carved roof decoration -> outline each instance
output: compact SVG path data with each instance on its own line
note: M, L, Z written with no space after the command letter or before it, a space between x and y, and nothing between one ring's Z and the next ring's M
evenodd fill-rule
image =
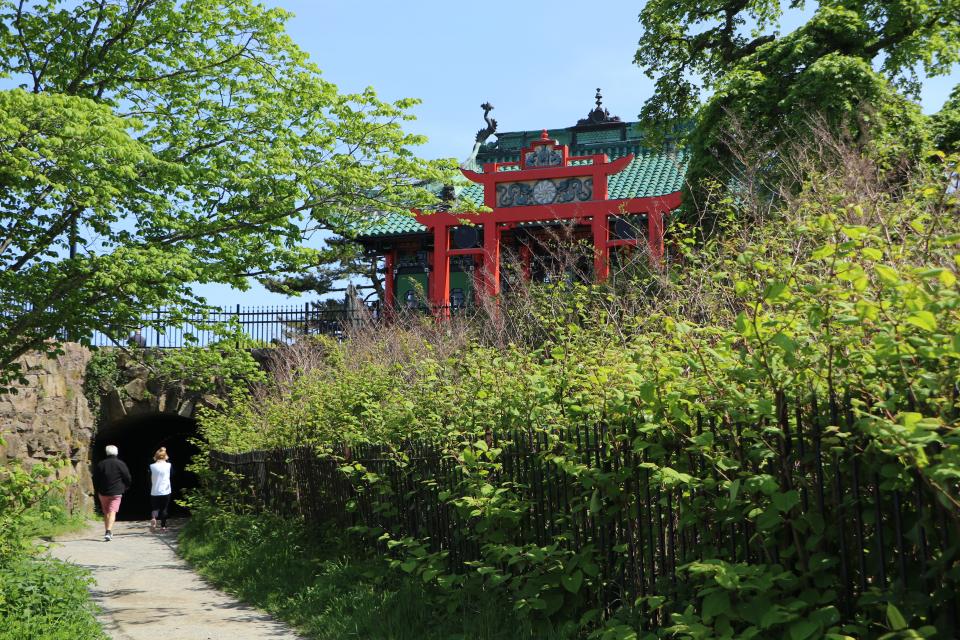
M595 101L596 107L588 113L586 118L578 120L577 125L579 127L599 125L613 123L620 123L621 119L617 116L611 116L608 110L602 107L602 98L601 89L597 88L595 96Z
M492 134L496 133L497 125L496 119L490 118L489 114L494 108L494 106L488 102L484 102L481 106L484 112L484 119L487 125L486 127L479 130L475 137L475 141L479 143L484 143Z
M462 162L460 166L465 169L478 170L477 155L484 146L487 139L496 132L497 127L497 123L496 119L491 118L489 114L495 107L488 102L484 102L481 106L483 110L483 116L487 126L481 129L476 133L475 140L470 155Z

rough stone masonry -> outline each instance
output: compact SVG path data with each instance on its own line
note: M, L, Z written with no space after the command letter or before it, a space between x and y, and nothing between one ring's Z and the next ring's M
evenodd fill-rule
M28 385L16 385L16 393L0 394L0 436L7 444L0 446L0 464L14 458L28 465L40 461L67 457L70 463L57 472L60 477L73 476L78 480L67 494L68 508L87 510L91 509L92 481L90 474L89 449L96 423L83 392L84 377L91 354L85 347L75 344L65 344L63 348L64 353L54 359L40 354L27 355L20 360Z

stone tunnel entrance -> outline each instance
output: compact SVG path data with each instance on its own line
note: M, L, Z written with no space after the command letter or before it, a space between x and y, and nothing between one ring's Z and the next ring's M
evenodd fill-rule
M197 487L197 477L185 469L197 451L197 447L188 441L196 436L196 423L193 419L167 413L156 413L125 417L102 427L95 436L91 458L94 466L105 457L104 447L111 444L118 447L120 459L131 469L132 485L123 498L118 516L119 520L141 520L150 518L150 487L149 466L153 461L153 455L160 446L166 447L172 466L173 501L171 505L171 516L183 516L189 514L185 508L174 503L183 496L185 491Z

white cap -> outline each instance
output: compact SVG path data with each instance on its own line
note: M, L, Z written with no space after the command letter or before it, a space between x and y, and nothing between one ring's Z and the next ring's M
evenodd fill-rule
M118 449L116 446L112 445L107 445L105 448L105 452L107 456L117 456L118 454Z

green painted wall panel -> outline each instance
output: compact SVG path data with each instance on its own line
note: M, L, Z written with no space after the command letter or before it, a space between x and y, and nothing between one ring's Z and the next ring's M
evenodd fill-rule
M472 273L458 271L450 272L450 300L452 306L468 306L473 304L473 280Z
M412 274L398 274L396 278L396 302L398 307L425 306L428 293L428 277L426 273L414 273ZM472 305L474 301L473 295L473 273L453 271L450 274L450 282L451 304Z
M398 307L414 307L426 305L428 290L428 278L427 273L414 273L412 274L400 274L397 276L396 289L396 299Z

